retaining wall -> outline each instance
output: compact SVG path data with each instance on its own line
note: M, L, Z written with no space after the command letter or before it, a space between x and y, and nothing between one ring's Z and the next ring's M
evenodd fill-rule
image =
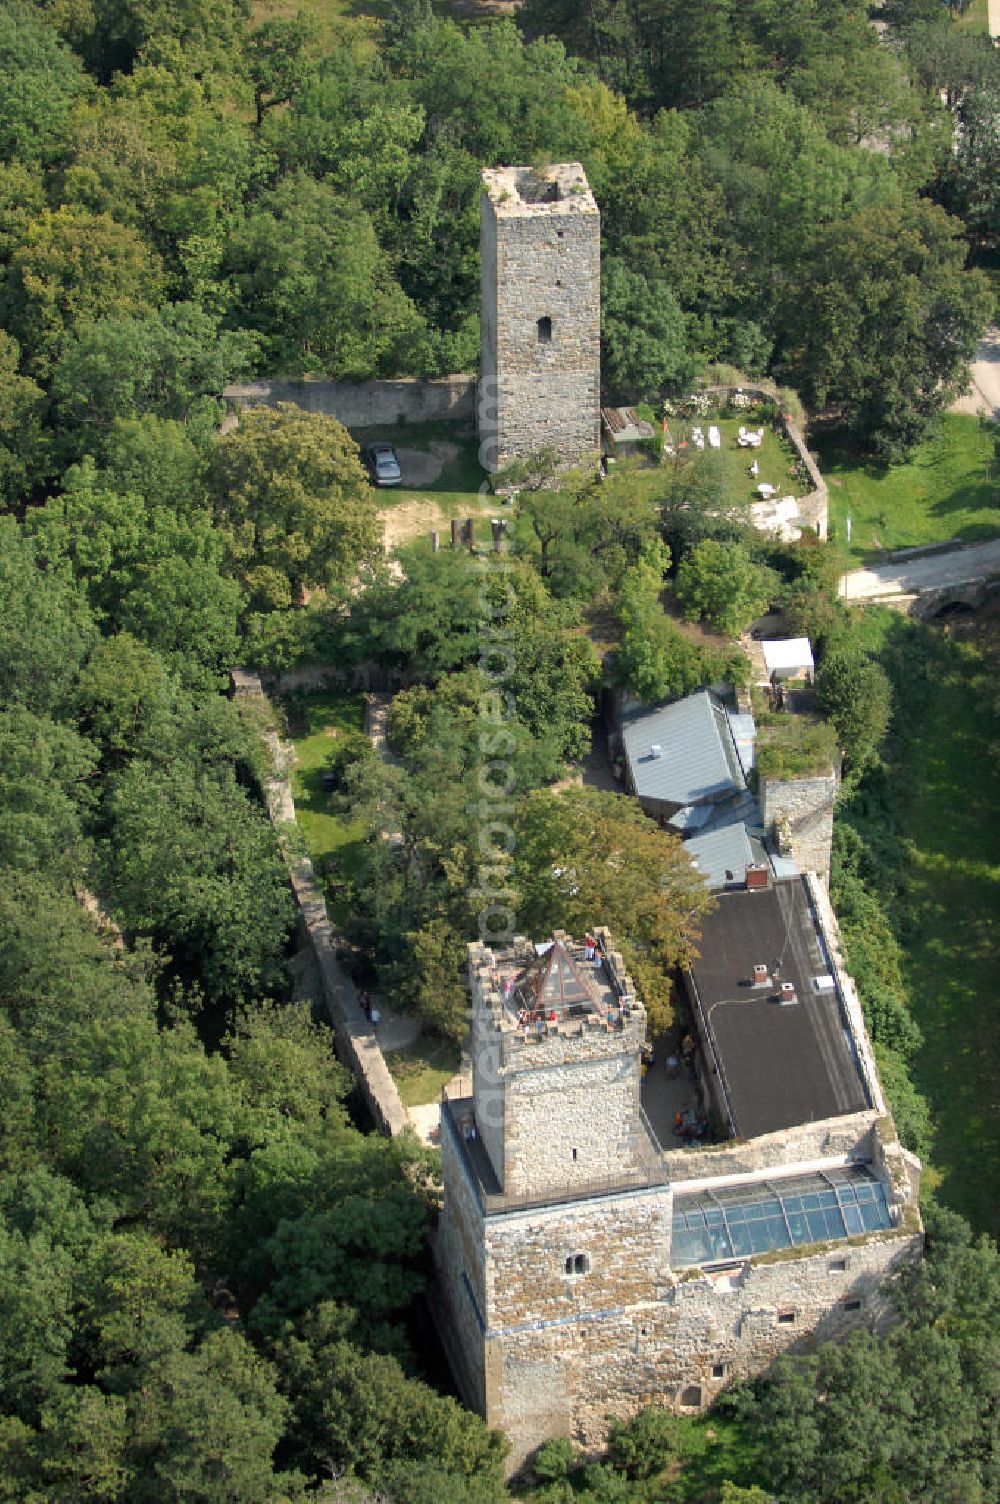
M267 732L265 738L274 774L268 782L266 793L270 818L278 835L301 920L319 968L324 999L335 1033L338 1055L351 1071L380 1132L388 1136L399 1136L408 1125L404 1108L373 1031L361 1007L354 984L336 958L336 938L328 917L322 891L317 883L310 857L295 855L287 838L289 825L295 825L295 808L285 767L285 754L276 732ZM258 676L236 669L232 676L236 695L265 697Z
M292 381L265 380L227 386L222 392L232 414L242 407L290 403L310 411L334 417L349 428L437 421L472 421L476 407L476 376L469 373L431 380L408 379L358 382Z

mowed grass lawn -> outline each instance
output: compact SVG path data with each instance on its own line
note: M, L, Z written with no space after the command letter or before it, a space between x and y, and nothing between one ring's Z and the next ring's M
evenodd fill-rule
M364 826L337 811L337 796L323 791L322 772L328 767L336 739L348 732L361 732L364 728L364 695L317 690L289 695L283 703L296 759L290 782L296 809L296 821L309 854L321 874L326 874L328 908L334 920L343 920L349 907L349 893L338 889L338 881L349 885L358 870L364 851Z
M972 416L949 414L942 418L936 435L918 448L907 463L882 470L862 465L844 449L835 436L818 438L816 445L817 460L829 487L831 525L836 538L854 563L876 561L882 551L942 542L956 537L967 544L1000 535L1000 498L995 451L996 429ZM846 549L846 517L852 518L852 544Z
M956 24L961 28L988 34L989 29L988 10L988 0L972 0L966 10L956 18Z
M774 486L778 496L803 496L810 488L808 481L797 476L795 469L795 453L788 441L761 421L750 418L708 418L692 421L670 418L668 424L670 438L676 452L674 457L664 456L662 464L629 471L629 486L641 494L656 496L672 464L684 464L696 456L702 465L715 467L722 473L734 502L747 503L759 500L757 488L764 481ZM759 449L741 448L738 443L738 431L741 425L755 431L764 428L763 441ZM708 428L713 424L720 429L721 449L712 449L708 443ZM690 434L696 424L701 427L705 441L704 450L697 450ZM759 465L756 477L750 473L755 459Z
M901 795L890 789L888 813L874 814L883 834L900 843L902 892L894 921L902 949L909 1004L925 1038L911 1074L933 1114L936 1137L928 1178L942 1200L981 1229L1000 1236L1000 1027L997 1016L996 918L1000 912L1000 838L997 815L1000 792L1000 701L996 690L1000 647L1000 617L976 618L945 635L940 628L908 622L893 612L865 609L863 644L884 662L892 676L897 698L912 692L917 709L900 740L889 745L897 764L888 777L901 779Z
M461 1058L459 1048L453 1041L438 1035L424 1034L413 1044L401 1049L384 1051L386 1062L396 1082L404 1106L416 1106L437 1101L444 1086L458 1071Z

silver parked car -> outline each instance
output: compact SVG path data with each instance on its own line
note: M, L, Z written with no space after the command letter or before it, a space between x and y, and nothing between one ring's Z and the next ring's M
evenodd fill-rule
M402 475L400 467L394 448L386 443L376 443L365 447L362 456L372 483L377 486L392 486L401 484Z

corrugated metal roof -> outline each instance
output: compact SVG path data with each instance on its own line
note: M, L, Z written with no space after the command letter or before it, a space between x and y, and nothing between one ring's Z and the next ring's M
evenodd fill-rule
M737 795L711 808L709 820L705 824L701 833L706 834L719 830L728 829L736 825L746 825L755 836L763 837L763 822L758 803L750 791L744 789Z
M684 844L711 889L725 888L730 882L744 882L746 866L758 860L745 825L738 824L731 827L692 837Z
M739 759L745 776L748 775L755 762L756 727L752 713L743 713L727 712Z
M668 818L667 824L673 830L683 835L700 829L711 818L713 806L706 804L684 806Z
M622 731L625 753L637 796L680 805L696 804L742 788L745 782L726 712L720 701L708 691L700 691L682 700L651 710L638 710L625 718ZM660 747L659 755L652 754L652 746Z

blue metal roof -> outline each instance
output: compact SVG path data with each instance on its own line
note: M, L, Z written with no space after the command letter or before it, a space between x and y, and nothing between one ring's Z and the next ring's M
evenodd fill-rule
M755 762L756 729L753 714L728 712L730 726L743 772L747 777Z
M625 717L622 732L624 748L636 796L681 805L695 804L743 789L745 781L725 708L717 697L705 689L674 703L649 710L636 710Z
M731 827L692 837L685 842L685 848L706 880L708 887L712 889L723 888L734 882L744 883L747 865L758 861L745 826L738 824Z
M713 806L707 804L683 806L667 819L667 825L683 837L703 827L711 818Z
M736 825L744 825L756 836L762 839L764 834L762 817L758 803L749 790L745 789L734 796L710 808L710 817L703 825L700 833L705 834L730 828Z

